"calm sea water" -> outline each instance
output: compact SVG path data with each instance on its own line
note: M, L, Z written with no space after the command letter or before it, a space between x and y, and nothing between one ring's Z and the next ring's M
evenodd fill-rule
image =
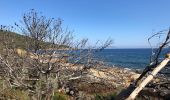
M94 54L95 58L99 60L104 61L104 63L112 66L114 65L114 66L126 68L135 69L144 69L150 62L150 57L152 53L152 49L105 49L105 50L98 52ZM159 58L163 58L163 55L167 54L167 52L170 52L170 50L168 49L164 49L161 54L161 57ZM77 52L79 51L75 51L75 54L79 53ZM66 51L64 51L66 53L68 52ZM56 52L60 52L60 51L58 51ZM62 52L63 52L62 50L61 51ZM75 59L76 61L76 58Z
M106 49L102 51L95 54L95 58L96 56L97 58L102 60L106 63L110 65L113 65L126 68L138 69L142 69L146 67L146 65L148 65L149 64L151 52L152 52L151 49Z

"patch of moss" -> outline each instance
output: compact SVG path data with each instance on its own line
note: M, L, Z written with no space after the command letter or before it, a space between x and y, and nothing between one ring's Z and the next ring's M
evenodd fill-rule
M56 92L52 98L52 100L68 100L68 99L67 95L59 93Z
M9 99L22 100L30 100L29 94L27 92L16 89L6 89L2 91L1 91L0 95L1 99L4 98L5 99Z

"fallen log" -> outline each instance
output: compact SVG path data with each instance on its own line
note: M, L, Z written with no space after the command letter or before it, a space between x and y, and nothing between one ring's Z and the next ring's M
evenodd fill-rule
M135 88L135 89L126 100L134 100L141 90L151 81L160 70L166 66L166 65L170 60L170 54L168 54L166 58L156 67L155 68L151 73L151 74L146 77L141 83L140 85L139 83L139 86Z

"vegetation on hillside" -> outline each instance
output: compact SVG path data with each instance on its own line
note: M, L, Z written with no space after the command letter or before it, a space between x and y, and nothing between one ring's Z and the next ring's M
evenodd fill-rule
M24 35L23 33L21 36L21 34L14 32L12 32L8 30L1 29L0 32L0 42L1 40L0 46L0 50L5 49L7 45L8 48L16 48L25 49L29 49L27 46L26 48L27 44L26 44L29 40L31 44L32 42L33 44L32 38ZM57 46L51 47L51 43L49 43L45 41L40 41L41 49L55 49L55 47L58 47L56 43L56 45ZM63 49L65 49L69 48L69 47L65 45L61 45L59 46Z
M26 38L25 40L26 37L22 35L12 32L8 31L0 30L0 42L1 40L0 46L1 48L5 48L5 46L7 46L12 47L15 43L16 48L21 48L25 49L26 47L25 48Z

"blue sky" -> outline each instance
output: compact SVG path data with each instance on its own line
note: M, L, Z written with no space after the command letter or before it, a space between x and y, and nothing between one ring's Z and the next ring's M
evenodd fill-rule
M70 28L68 29L74 30L75 36L79 39L84 37L89 38L92 43L98 40L105 40L110 36L114 41L113 48L142 48L149 47L147 40L147 38L153 34L153 33L170 27L170 0L1 0L0 7L0 24L7 25L12 25L20 20L23 14L31 9L35 9L40 12L44 15L48 17L61 18L64 20L64 26Z

